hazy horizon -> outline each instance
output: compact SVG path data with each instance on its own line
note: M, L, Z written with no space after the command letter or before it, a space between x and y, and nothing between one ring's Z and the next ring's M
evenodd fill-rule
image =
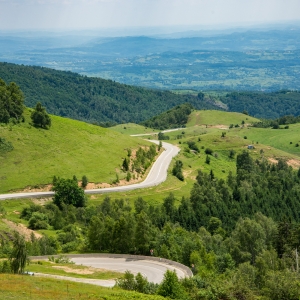
M263 26L270 24L285 24L295 22L300 22L300 0L248 0L244 1L236 0L130 0L43 0L0 0L0 24L1 32L25 31L44 32L50 32L97 31L102 32L107 36L118 32L123 35L130 34L165 34L193 30L219 30L231 28Z

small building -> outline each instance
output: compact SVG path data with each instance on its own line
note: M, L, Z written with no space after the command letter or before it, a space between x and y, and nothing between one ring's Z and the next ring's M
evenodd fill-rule
M247 149L248 148L250 150L254 149L254 146L252 145L248 145Z

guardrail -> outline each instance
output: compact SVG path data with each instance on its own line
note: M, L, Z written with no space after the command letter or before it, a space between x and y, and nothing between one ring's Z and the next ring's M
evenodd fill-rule
M192 277L193 275L192 271L186 266L180 263L167 259L158 257L150 256L135 255L123 254L117 254L97 253L94 253L90 254L64 254L64 256L71 258L82 257L82 258L86 257L88 258L93 257L122 258L136 260L147 260L154 261L170 265L173 265L180 269L185 273L187 277ZM38 259L43 260L47 259L50 257L58 258L62 255L49 255L47 256L32 256L28 258L33 259Z

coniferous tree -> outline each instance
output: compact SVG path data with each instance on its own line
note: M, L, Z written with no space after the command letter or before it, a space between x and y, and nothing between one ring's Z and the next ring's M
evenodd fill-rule
M31 114L31 118L34 125L43 128L49 128L51 125L51 119L49 115L47 113L45 109L41 104L39 101L36 105L35 109Z

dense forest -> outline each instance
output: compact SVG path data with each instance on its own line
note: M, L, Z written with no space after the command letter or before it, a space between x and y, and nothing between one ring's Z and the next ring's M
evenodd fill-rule
M238 92L228 93L225 97L221 97L221 101L227 105L229 111L233 111L240 112L246 111L252 116L259 118L271 119L275 119L287 115L300 116L300 92L294 91L280 91L278 92L267 93L259 92Z
M106 123L110 124L131 122L138 123L180 104L187 102L191 104L197 109L218 109L217 107L195 96L189 95L180 95L165 91L160 91L130 86L99 78L86 77L75 73L61 71L40 67L33 67L4 63L0 63L0 76L6 83L15 82L23 91L25 98L24 104L29 107L34 107L38 101L45 107L48 113L85 121L102 125Z
M179 105L172 109L165 112L146 121L141 123L143 125L147 127L153 128L161 130L171 128L184 127L188 121L188 117L192 111L193 107L188 103L187 104L183 104Z
M29 227L33 229L53 227L58 234L37 239L33 236L27 246L31 255L50 255L58 252L87 251L140 254L149 255L152 248L155 256L171 259L190 266L195 276L191 279L187 279L177 282L180 293L170 298L182 299L299 299L300 293L297 250L300 245L299 203L300 189L300 171L295 171L281 160L275 166L262 159L254 161L247 150L236 156L237 175L229 174L226 180L215 178L213 171L208 174L199 172L190 194L180 200L173 193L165 198L162 204L154 206L139 198L134 201L133 208L126 199L118 199L113 201L107 196L100 205L86 205L86 201L80 201L73 205L55 199L43 206L32 204L22 210L20 217L29 221ZM7 237L1 235L1 256L5 257L10 253L11 247ZM158 294L162 286L152 288L149 292ZM7 271L7 264L1 263L2 271ZM3 207L0 212L5 215Z
M159 129L177 127L185 121L184 117L178 119L178 115L169 112L156 117L160 114L183 103L189 103L196 109L225 109L215 104L220 100L227 106L227 110L241 112L246 111L252 116L267 119L275 119L287 115L300 116L300 93L293 91L284 91L268 93L258 92L237 92L229 93L223 97L213 99L209 97L200 97L203 93L192 95L175 94L167 91L162 91L130 86L99 78L86 77L75 73L53 70L48 68L23 66L6 63L0 63L0 76L6 83L15 82L21 89L24 95L24 105L34 107L39 101L45 107L48 113L85 121L105 126L120 123L132 122L139 123L143 122L147 126L152 126Z

